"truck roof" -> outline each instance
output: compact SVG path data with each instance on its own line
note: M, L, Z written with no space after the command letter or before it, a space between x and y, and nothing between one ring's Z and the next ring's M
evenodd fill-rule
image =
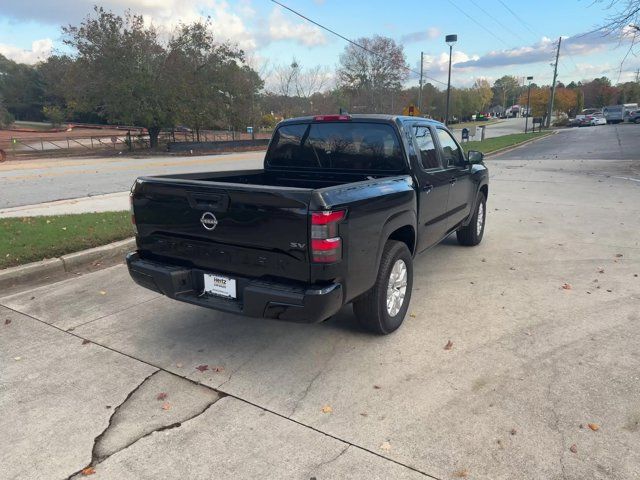
M420 120L436 126L444 126L444 124L435 120L421 117L397 115L385 114L344 114L350 116L352 120L363 120L374 121L384 123L404 122ZM283 125L299 123L310 123L314 121L315 116L304 116L300 117L289 118L280 122L279 125Z

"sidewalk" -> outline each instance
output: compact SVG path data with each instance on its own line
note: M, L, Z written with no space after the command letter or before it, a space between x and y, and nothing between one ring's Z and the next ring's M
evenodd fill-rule
M115 193L55 201L37 204L0 209L0 218L36 216L44 216L82 213L91 212L122 211L129 209L128 191Z

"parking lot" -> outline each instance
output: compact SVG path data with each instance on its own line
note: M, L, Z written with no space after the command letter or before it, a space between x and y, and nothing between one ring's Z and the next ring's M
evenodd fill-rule
M487 228L482 245L472 248L460 247L453 237L415 258L414 293L404 326L391 336L375 337L358 327L348 306L326 323L310 325L238 317L172 301L135 285L122 265L0 298L1 412L0 462L5 478L70 478L92 463L96 478L180 478L188 471L191 478L327 478L628 479L640 477L640 276L640 125L620 125L568 130L487 160L490 176Z

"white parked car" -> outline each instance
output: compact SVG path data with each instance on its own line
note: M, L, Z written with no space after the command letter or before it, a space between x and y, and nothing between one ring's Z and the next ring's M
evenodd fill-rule
M606 125L607 123L607 121L605 117L601 116L592 116L590 122L591 125L593 126L602 125Z

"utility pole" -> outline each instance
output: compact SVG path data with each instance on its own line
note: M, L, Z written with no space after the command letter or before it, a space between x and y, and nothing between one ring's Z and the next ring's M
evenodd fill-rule
M636 83L640 83L640 69L639 67L636 71L635 76L635 81Z
M550 99L547 119L546 124L547 129L550 127L551 117L553 111L554 99L556 89L557 71L562 37L559 37L558 45L556 54L556 58L554 67L554 71L552 87L551 95Z
M421 52L420 71L419 88L418 105L418 109L421 113L422 107L422 96L423 74L423 64L424 52Z

